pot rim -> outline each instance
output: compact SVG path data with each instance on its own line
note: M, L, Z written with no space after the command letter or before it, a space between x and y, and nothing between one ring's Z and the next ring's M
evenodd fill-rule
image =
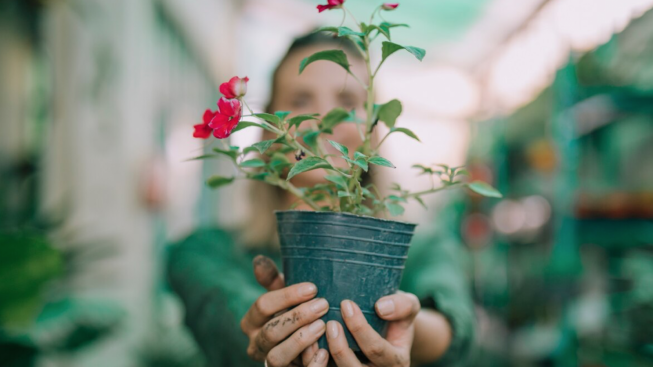
M298 210L275 210L272 212L276 215L278 213L300 213L314 215L334 215L338 216L360 218L371 219L383 222L393 223L397 223L415 226L419 225L416 223L380 218L364 215L358 215L350 213L345 212L323 211L302 210Z

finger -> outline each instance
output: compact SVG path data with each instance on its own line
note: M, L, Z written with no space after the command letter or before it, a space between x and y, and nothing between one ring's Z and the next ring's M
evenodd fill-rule
M294 333L286 340L274 347L267 355L266 359L268 367L284 367L289 364L307 348L318 340L325 332L325 324L323 320L317 320L312 323L301 328Z
M360 309L354 302L346 300L341 303L341 312L346 325L349 330L363 352L369 359L373 363L378 366L384 366L388 365L388 361L395 363L394 353L395 352L390 344L370 326Z
M258 255L253 260L254 273L258 283L269 291L276 290L283 288L285 285L283 274L280 273L275 263L269 258L262 255Z
M309 362L309 364L306 364L306 367L323 367L327 366L328 360L328 352L324 349L319 349L312 359Z
M254 304L248 310L241 323L241 327L246 334L249 334L252 330L257 329L262 326L274 316L278 312L307 301L313 298L317 294L317 289L315 285L311 283L301 283L266 293L258 298Z
M272 349L299 329L299 328L311 323L327 313L328 309L328 302L323 298L319 298L303 304L294 309L274 318L264 325L256 337L255 341L257 349L266 353Z
M327 325L327 340L332 358L338 367L360 367L361 365L354 353L350 348L346 339L342 325L336 321L329 321Z
M317 343L314 343L302 352L302 362L303 366L308 366L313 359L315 358L315 354L317 353L319 348L318 347Z
M414 294L408 293L400 292L393 295L383 297L376 302L375 307L376 311L380 318L390 321L403 320L413 320L421 308L418 298Z

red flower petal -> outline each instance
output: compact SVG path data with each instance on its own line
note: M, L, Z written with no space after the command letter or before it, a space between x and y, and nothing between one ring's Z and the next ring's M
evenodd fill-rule
M213 130L214 129L210 128L207 124L198 124L194 126L195 131L194 129L193 137L198 138L205 139L209 138Z
M204 114L203 116L203 120L204 124L209 124L215 115L218 114L218 110L214 112L209 109L207 109Z
M384 3L382 6L383 9L386 10L392 10L396 9L399 5L399 3Z
M233 116L240 113L241 109L241 104L239 100L235 99L227 99L223 96L217 103L219 110L219 114L230 116Z

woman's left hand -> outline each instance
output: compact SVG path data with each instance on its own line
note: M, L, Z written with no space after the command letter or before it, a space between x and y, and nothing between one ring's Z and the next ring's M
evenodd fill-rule
M410 367L410 358L414 335L414 320L420 310L420 303L414 294L399 292L399 293L381 298L375 305L376 311L381 318L389 321L387 335L385 339L374 330L368 323L358 305L351 301L346 300L341 303L341 310L346 326L356 340L359 346L372 365L378 367ZM357 367L364 366L349 347L341 324L335 321L328 321L327 326L327 339L332 359L338 367ZM310 361L306 365L312 367L322 367L327 365L327 361L318 362L314 359L304 357L304 361ZM305 353L310 353L310 348Z

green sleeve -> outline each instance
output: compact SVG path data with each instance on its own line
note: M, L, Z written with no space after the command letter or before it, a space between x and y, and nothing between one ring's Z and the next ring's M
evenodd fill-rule
M185 307L185 322L208 360L210 366L260 366L260 363L252 361L246 354L248 339L241 331L239 325L241 319L250 306L265 290L256 283L253 275L242 270L251 267L251 260L237 251L231 238L226 232L218 230L203 230L195 233L178 244L171 246L167 271L170 284L174 291L179 295Z
M444 230L438 230L437 235L425 233L418 231L411 245L402 282L401 289L414 294L425 303L439 311L449 320L453 333L452 343L445 354L434 366L452 366L464 361L470 350L474 336L475 319L469 284L465 271L466 257L466 252L459 240L448 231Z

